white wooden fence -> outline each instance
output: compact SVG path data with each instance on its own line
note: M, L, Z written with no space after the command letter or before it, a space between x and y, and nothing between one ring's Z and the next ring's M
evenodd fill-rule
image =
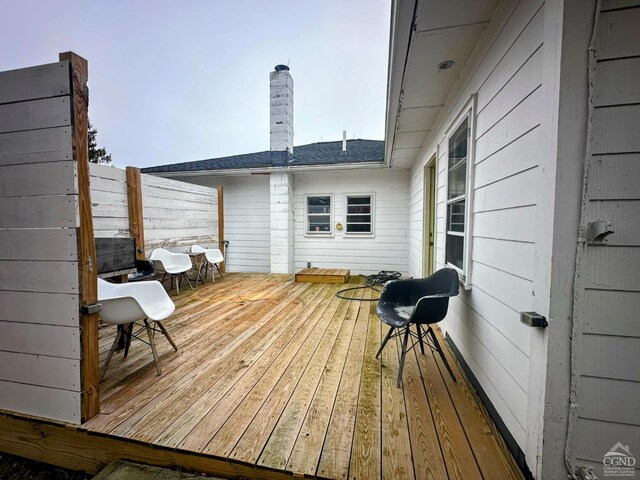
M81 399L78 248L77 231L79 224L77 172L72 150L70 64L66 61L0 73L0 408L68 422L81 423Z
M194 244L213 246L218 244L218 191L214 188L204 187L183 182L142 174L141 181L143 216L144 244L145 251L148 256L154 248L162 247L175 251L186 251ZM129 226L129 215L126 172L120 169L91 163L91 195L95 237L131 237Z

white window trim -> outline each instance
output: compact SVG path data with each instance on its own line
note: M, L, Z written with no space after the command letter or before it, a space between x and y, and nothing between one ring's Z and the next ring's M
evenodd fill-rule
M375 237L375 194L370 192L363 192L359 193L344 193L344 236L346 237L367 238L371 238ZM348 227L348 197L356 197L359 196L370 196L371 200L371 232L348 232L347 225Z
M335 208L334 195L325 193L319 193L315 194L304 194L304 236L309 237L334 237L334 212ZM309 232L309 225L308 199L308 198L312 197L330 197L330 210L329 214L330 218L329 222L330 230L329 232Z
M454 265L446 262L446 249L447 223L445 218L445 239L444 249L445 253L445 263L447 267L455 269L459 274L461 284L466 291L472 289L472 254L473 222L473 185L475 166L475 125L476 121L475 117L477 96L474 92L449 127L445 133L445 137L447 148L447 152L443 159L446 163L444 184L445 188L445 207L456 198L447 200L448 192L448 184L449 170L448 166L449 154L449 140L452 133L455 132L466 118L468 121L468 141L467 170L465 190L465 218L464 241L463 270Z

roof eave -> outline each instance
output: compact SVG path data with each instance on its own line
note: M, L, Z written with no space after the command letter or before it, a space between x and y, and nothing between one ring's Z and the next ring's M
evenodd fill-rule
M145 172L148 174L166 177L217 176L234 176L261 175L273 173L286 172L320 171L335 170L358 169L367 169L382 168L386 166L383 160L378 161L346 163L342 164L314 165L304 165L281 167L269 167L249 168L233 169L205 170L182 171L164 172Z

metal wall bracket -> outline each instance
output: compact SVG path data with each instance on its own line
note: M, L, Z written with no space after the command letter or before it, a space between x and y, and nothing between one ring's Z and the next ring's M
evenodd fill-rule
M94 304L93 304L81 306L80 311L83 314L92 314L99 313L102 309L102 304L98 303Z
M600 220L596 220L588 223L586 234L586 238L587 242L594 243L601 243L605 242L605 238L610 234L614 233L613 227L614 223L610 221Z

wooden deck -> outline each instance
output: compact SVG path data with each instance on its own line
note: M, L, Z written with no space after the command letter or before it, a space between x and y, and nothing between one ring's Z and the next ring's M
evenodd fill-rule
M293 282L292 276L259 274L226 274L224 280L173 296L178 311L164 323L180 350L175 353L163 337L156 337L163 374L157 377L149 347L134 340L127 360L116 354L101 386L101 413L82 427L90 432L171 449L178 455L196 453L201 463L209 459L245 466L241 473L248 478L275 478L290 474L335 479L500 479L523 478L486 412L449 351L449 357L459 382L453 383L437 357L414 351L407 357L403 388L395 388L399 347L391 341L379 362L373 358L381 340L381 325L374 312L375 303L338 300L334 293L343 286ZM113 338L113 327L101 329L101 363ZM376 291L359 289L358 294L369 299Z
M295 281L298 282L323 283L330 283L343 284L348 282L350 278L350 270L346 269L330 269L310 268L306 268L295 274Z

